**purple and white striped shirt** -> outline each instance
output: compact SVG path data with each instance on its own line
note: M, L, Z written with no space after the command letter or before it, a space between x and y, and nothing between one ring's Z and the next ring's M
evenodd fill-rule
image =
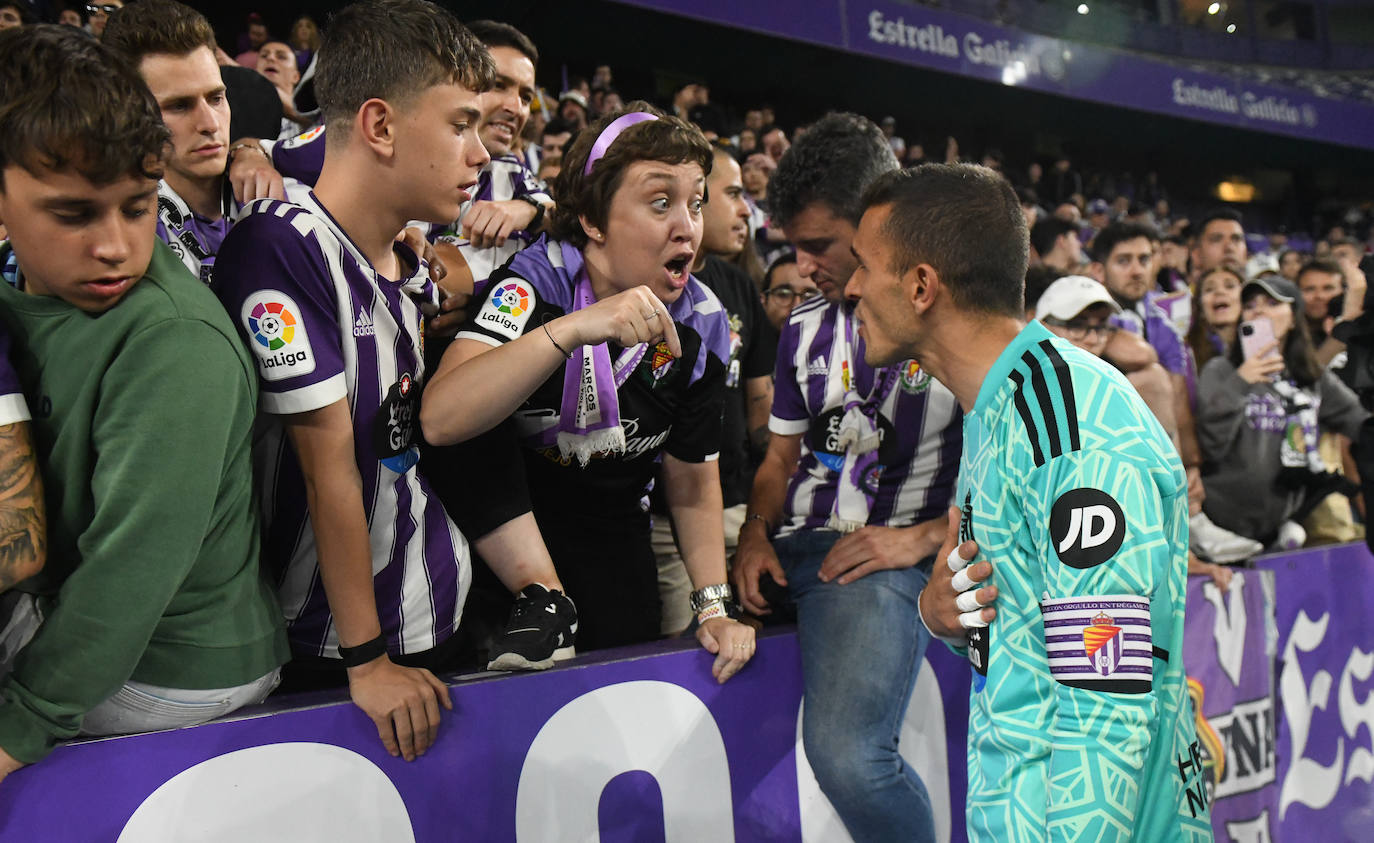
M295 137L282 140L262 140L259 144L271 160L274 168L285 178L312 186L317 182L323 167L326 147L324 125L319 125Z
M419 397L424 378L421 304L437 301L427 266L402 245L395 246L404 263L416 268L399 281L380 276L310 192L296 204L265 199L250 205L222 245L213 286L254 352L262 382L261 407L266 412L256 446L267 526L263 558L275 572L293 649L300 654L336 656L337 636L322 584L302 471L276 416L307 412L346 398L352 415L355 452L369 531L375 593L382 629L392 653L419 653L441 644L457 628L471 576L467 543L417 469Z
M504 201L524 197L532 198L547 204L552 201L543 186L519 157L511 154L492 158L479 174L478 182L470 200L463 205L456 221L431 236L430 240L441 240L457 247L465 259L475 283L475 297L480 299L493 272L505 265L508 260L535 240L539 236L522 230L515 232L502 246L478 249L463 235L461 223L476 201Z
M867 524L903 527L943 515L953 495L962 445L962 413L952 393L911 360L895 368L872 368L864 362L861 338L847 367L861 396L874 396L886 384L890 386L878 405L876 420L881 437L878 460L882 468ZM803 435L799 468L789 482L780 536L800 530L825 529L835 506L845 454L834 441L844 412L843 399L834 401L836 381L846 376L845 360L835 359L836 331L844 331L844 321L853 319L852 307L819 299L797 307L782 332L777 358L770 432L780 435Z
M478 180L469 200L463 204L457 219L449 225L428 224L429 238L432 242L442 240L457 247L463 256L475 282L474 298L480 300L485 292L488 278L514 255L534 241L539 235L517 230L502 246L478 249L463 236L461 222L476 201L504 201L528 196L546 204L552 202L548 192L521 159L513 153L492 158L478 174ZM262 142L262 146L271 158L274 166L284 177L306 185L315 185L323 166L325 146L325 129L319 126L297 137L278 142Z
M224 186L225 193L222 199L220 220L212 220L196 214L165 180L158 181L158 218L156 228L156 236L164 242L189 270L204 283L210 283L217 253L228 231L237 208L226 178Z

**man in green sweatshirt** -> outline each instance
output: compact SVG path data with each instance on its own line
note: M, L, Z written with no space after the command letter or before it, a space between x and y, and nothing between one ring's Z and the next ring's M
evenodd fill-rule
M11 238L0 250L0 314L14 341L13 362L34 417L33 432L46 489L49 537L47 566L17 587L31 597L27 623L13 624L15 636L28 639L0 682L0 777L44 757L58 741L82 734L117 734L197 724L261 700L274 686L287 653L281 614L259 569L259 524L253 500L250 443L257 396L256 373L221 305L155 237L157 187L169 138L156 103L136 72L91 39L61 27L38 26L0 33L0 219Z

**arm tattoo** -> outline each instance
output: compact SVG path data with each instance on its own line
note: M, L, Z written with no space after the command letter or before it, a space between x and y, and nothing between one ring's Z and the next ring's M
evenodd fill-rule
M19 581L33 575L42 567L46 552L45 515L43 492L32 441L27 422L0 425L0 591L7 589Z

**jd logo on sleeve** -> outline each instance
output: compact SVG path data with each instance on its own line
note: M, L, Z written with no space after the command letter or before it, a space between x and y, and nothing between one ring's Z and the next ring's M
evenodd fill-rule
M1050 522L1050 535L1060 562L1077 569L1086 569L1107 561L1118 551L1125 537L1125 520L1119 504L1107 493L1095 488L1080 488L1065 493L1058 498L1052 508Z

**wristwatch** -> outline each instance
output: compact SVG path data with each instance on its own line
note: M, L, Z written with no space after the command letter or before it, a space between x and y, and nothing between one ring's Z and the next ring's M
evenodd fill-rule
M239 151L245 149L251 149L263 155L270 161L270 156L268 156L256 142L248 141L242 141L234 144L229 148L226 161L226 169L230 166Z
M712 585L693 591L690 596L690 607L693 614L699 614L711 604L720 601L728 603L733 600L733 592L731 586L725 582L720 584Z
M522 195L514 198L532 205L537 211L529 224L525 225L525 231L532 232L539 228L543 220L546 210L544 204L528 195Z

